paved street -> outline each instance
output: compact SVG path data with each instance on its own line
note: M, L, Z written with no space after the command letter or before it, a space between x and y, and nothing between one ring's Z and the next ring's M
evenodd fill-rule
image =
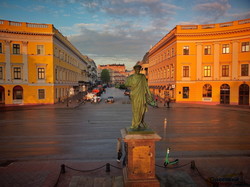
M40 166L45 167L53 162L51 168L53 171L60 166L61 161L79 166L87 167L83 163L101 163L114 162L116 159L116 138L121 136L120 129L130 126L131 116L131 108L128 97L123 95L123 91L113 88L109 88L106 93L102 95L103 99L101 103L97 104L86 103L78 107L54 106L24 107L25 109L4 111L0 112L0 163L4 163L7 159L16 161L11 165L6 167L0 168L0 182L8 186L5 179L9 176L7 173L11 173L11 167L15 168L26 163L36 163L36 167ZM217 172L227 174L227 170L216 169L216 164L219 166L223 165L226 168L235 166L235 170L229 170L229 175L233 172L244 171L245 178L249 180L250 176L249 166L250 144L249 138L250 130L249 124L250 118L250 110L238 107L206 106L202 105L171 103L171 108L164 108L161 102L158 108L149 107L149 111L146 114L146 121L163 139L156 144L156 155L157 163L162 165L165 155L166 147L170 147L170 158L180 158L180 164L186 163L195 160L208 177ZM34 184L43 184L44 187L48 182L48 175L54 182L57 174L50 174L46 173L35 173L41 178ZM106 104L103 100L109 96L115 96L115 103L111 104ZM196 181L197 175L192 176L189 172L184 172ZM203 169L210 165L211 169ZM113 175L120 175L119 171ZM65 181L68 185L70 179ZM99 165L91 164L92 167ZM160 167L157 171L161 173ZM163 124L166 118L167 123Z

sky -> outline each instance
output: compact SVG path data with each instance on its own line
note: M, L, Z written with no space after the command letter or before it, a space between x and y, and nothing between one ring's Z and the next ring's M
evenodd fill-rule
M250 18L250 0L0 0L0 19L5 20L23 22L52 24L83 54L88 56L94 60L97 65L110 64L124 64L129 71L137 62L141 60L147 51L177 25L202 24L220 23Z

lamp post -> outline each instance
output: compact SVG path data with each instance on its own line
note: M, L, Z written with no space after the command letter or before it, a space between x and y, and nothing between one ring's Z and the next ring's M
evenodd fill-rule
M69 104L69 88L67 91L67 105L66 105L68 108Z
M69 106L68 103L68 90L67 93L67 102L66 106L68 107Z

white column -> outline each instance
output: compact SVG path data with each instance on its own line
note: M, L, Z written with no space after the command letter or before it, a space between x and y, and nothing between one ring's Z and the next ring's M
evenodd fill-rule
M196 72L196 78L197 80L201 80L202 75L201 71L202 73L202 65L201 67L202 61L202 45L201 43L197 43L196 54L197 57L196 62L197 60L196 64L197 62L196 67L197 65Z
M28 43L27 41L23 41L22 44L23 44L22 49L22 57L24 66L23 67L23 81L26 82L28 81L28 60L27 55L28 51L27 49Z
M11 65L10 58L10 47L11 41L7 41L6 39L5 44L5 52L6 50L5 55L6 71L6 80L7 84L9 81L10 83L12 79L11 78L11 67L10 63Z
M238 63L239 65L238 60L238 41L233 41L232 44L232 78L233 80L238 78Z
M214 56L213 54L214 58L214 69L212 70L213 72L214 78L212 79L217 80L219 79L220 67L219 62L220 48L220 44L218 43L214 43L214 52L213 50Z

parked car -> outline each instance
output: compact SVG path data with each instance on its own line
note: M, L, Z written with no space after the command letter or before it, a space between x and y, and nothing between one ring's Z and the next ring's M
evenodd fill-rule
M124 95L129 96L130 94L130 90L128 89L126 89L124 93Z
M101 101L101 97L95 96L91 99L91 103L100 103Z
M114 103L114 97L113 96L109 96L105 101L107 103Z

